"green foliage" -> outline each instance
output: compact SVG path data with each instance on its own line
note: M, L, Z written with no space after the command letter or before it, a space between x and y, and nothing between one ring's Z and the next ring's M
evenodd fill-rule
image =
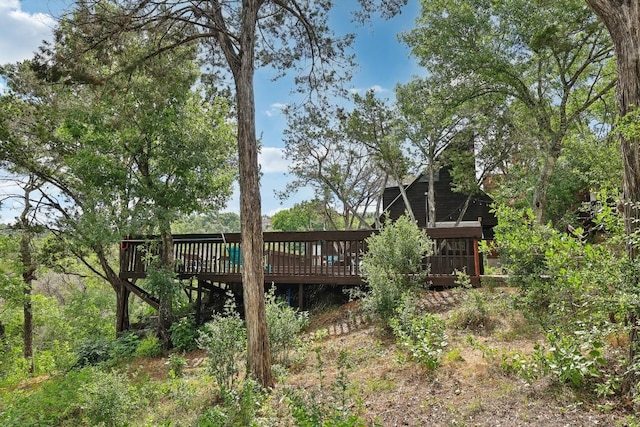
M305 427L364 427L367 422L351 409L355 405L348 393L349 386L348 377L348 372L350 368L349 355L342 350L338 357L337 367L338 371L335 381L331 384L325 384L324 364L319 347L315 349L318 373L318 387L312 390L290 389L286 390L289 406L296 426Z
M83 387L91 381L96 371L92 369L83 369L81 370L73 370L62 376L55 376L44 382L29 393L18 390L10 394L0 402L0 425L7 427L42 427L62 425L64 421L70 418L77 417L81 409L79 403L84 392Z
M443 320L436 316L428 313L421 315L417 315L414 306L409 303L410 297L404 297L405 302L397 311L398 315L390 320L390 325L394 334L402 347L406 350L413 359L430 370L434 370L439 367L442 355L444 350L447 345L447 336L445 332L445 324Z
M209 362L209 367L222 396L233 390L238 380L238 375L241 371L242 356L246 349L246 328L238 313L228 307L224 314L214 316L212 320L206 323L200 332L197 342L200 348L206 350Z
M184 351L190 351L198 347L196 340L198 336L198 331L194 319L190 317L186 317L174 322L169 329L172 344L177 350Z
M266 317L269 333L269 339L273 361L285 365L289 363L290 353L293 350L301 343L299 336L300 332L307 326L309 321L308 312L299 312L293 308L284 300L276 297L274 286L265 294Z
M159 339L154 335L148 335L141 340L138 344L135 351L135 357L157 357L161 355L163 351L160 345Z
M424 285L427 270L423 264L425 257L430 255L433 251L432 243L425 231L418 228L417 224L404 215L394 222L384 225L378 234L374 234L366 240L368 249L362 258L361 271L370 288L370 292L366 296L364 300L364 308L377 315L385 321L392 317L401 300L402 294Z
M77 360L75 367L82 367L96 365L100 364L109 360L112 356L113 342L102 337L97 337L95 338L88 338L81 342L76 350Z
M277 231L302 231L323 230L325 227L325 220L322 213L324 209L320 202L316 201L306 201L295 204L292 208L279 211L273 215L271 223L272 228Z
M127 358L133 357L135 355L138 345L140 341L140 337L136 333L129 332L121 335L117 338L113 346L112 351L112 358L116 359Z
M183 374L184 369L188 363L186 358L177 354L173 353L168 358L166 363L169 368L169 373L170 377L175 378L181 378Z
M265 399L266 395L258 383L251 379L247 379L243 381L239 391L232 390L228 390L224 393L223 398L224 405L214 406L199 416L197 423L197 427L217 427L221 426L230 427L239 427L254 426L258 408Z
M590 244L573 235L561 233L550 227L537 224L530 211L502 207L495 210L500 224L495 228L497 248L504 266L511 274L510 282L520 288L519 304L526 315L530 316L547 329L560 327L571 332L576 322L584 321L595 325L609 322L606 317L610 311L617 311L615 297L616 287L619 275L620 259L619 254L604 245ZM575 233L580 237L580 229Z
M502 355L502 367L505 372L517 374L529 382L540 378L549 375L559 382L576 389L583 389L589 386L591 390L600 393L605 389L604 385L610 389L611 383L603 380L603 368L606 363L604 356L604 343L599 340L598 334L588 333L584 331L577 331L572 335L560 335L554 332L547 334L546 338L549 348L537 342L533 353L529 357L516 352L507 353ZM599 383L593 382L600 379Z
M195 213L179 219L174 222L171 227L174 233L182 234L219 233L226 233L241 232L240 215L234 212L207 212L205 213Z
M86 418L90 425L102 425L106 427L115 427L128 426L132 410L136 408L137 396L129 380L125 374L114 372L105 372L98 370L93 370L91 380L80 387L78 400L83 411L84 418Z

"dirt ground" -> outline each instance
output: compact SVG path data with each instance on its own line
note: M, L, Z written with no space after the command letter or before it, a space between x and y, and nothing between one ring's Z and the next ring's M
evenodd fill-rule
M531 337L521 339L517 337L501 340L489 334L477 334L466 331L449 332L449 355L434 373L406 361L396 347L393 338L384 338L385 334L362 316L356 303L350 303L338 309L312 318L311 330L328 329L328 336L320 342L321 354L326 355L322 370L328 384L338 372L332 361L340 351L346 351L352 359L351 370L347 373L351 389L357 397L362 416L373 424L384 426L544 426L552 427L577 426L625 426L633 414L623 408L618 399L597 399L578 395L569 388L545 378L529 384L519 378L505 374L495 359L487 356L484 348L511 350L532 349L535 340ZM463 294L455 291L432 292L420 303L425 311L438 312L445 317L460 304ZM313 388L318 382L318 363L311 354L287 380L287 386ZM470 335L477 345L467 345Z
M501 367L498 353L512 350L531 351L538 336L528 334L519 334L513 319L496 319L497 326L490 331L447 329L449 343L441 366L432 373L408 360L405 352L398 349L394 338L365 316L355 301L312 315L306 337L307 347L303 357L295 362L279 380L273 395L282 397L285 389L297 389L322 394L320 382L326 394L335 392L336 379L341 372L346 373L349 411L358 414L371 425L388 427L401 426L490 426L495 427L534 426L539 427L591 426L638 427L638 419L618 397L599 399L592 395L580 395L570 388L546 378L529 384L516 376L506 374ZM421 310L438 314L446 320L464 302L465 292L453 291L428 292L420 302ZM196 374L206 366L206 355L201 350L187 354L189 370ZM166 377L166 367L163 359L147 360L144 370L152 377ZM340 353L348 354L349 367L342 370L337 366ZM281 425L289 427L292 422L283 420ZM324 404L333 405L329 399Z

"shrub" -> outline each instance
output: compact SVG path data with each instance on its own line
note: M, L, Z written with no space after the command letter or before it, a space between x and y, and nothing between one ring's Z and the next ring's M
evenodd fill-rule
M78 367L93 366L105 362L110 359L113 343L110 341L103 338L88 338L81 342L78 347L76 352L77 354L77 361L75 366Z
M114 359L118 359L131 357L135 355L140 340L139 336L134 333L125 333L118 337L115 342L112 349L112 353L111 357Z
M370 288L370 292L365 297L363 303L365 309L379 316L382 320L387 321L392 317L401 300L402 294L423 285L429 267L423 265L424 258L433 252L433 245L425 231L420 229L415 222L403 216L394 222L383 226L378 234L373 235L366 239L368 249L362 259L361 271Z
M188 318L183 318L172 324L169 330L172 344L177 350L184 351L189 351L194 350L197 346L196 340L198 336L198 331L195 322L193 318L187 317Z
M185 357L175 354L171 354L168 358L166 363L169 367L169 373L170 377L174 378L178 378L182 377L184 369L187 365L187 360Z
M405 348L412 358L429 369L434 371L440 364L440 360L444 349L447 345L447 337L445 331L445 324L443 320L431 314L416 315L413 306L406 303L410 298L406 297L402 299L405 301L398 311L398 315L390 320L390 325L401 346Z
M298 334L308 325L308 312L299 312L287 304L287 302L276 297L275 292L275 287L272 287L265 296L266 316L269 332L269 337L272 357L274 361L286 365L289 361L289 353L300 341Z
M200 348L206 350L211 371L222 395L234 388L241 366L242 354L246 349L246 329L243 321L232 307L227 306L224 314L216 316L203 327L197 341Z
M157 357L161 355L163 351L160 345L160 343L157 337L153 335L148 335L140 341L137 347L135 352L135 356L140 357Z
M85 416L91 425L101 425L109 427L116 427L129 425L128 420L131 412L136 406L135 394L126 375L114 372L105 372L98 370L94 370L91 381L81 387L80 402Z

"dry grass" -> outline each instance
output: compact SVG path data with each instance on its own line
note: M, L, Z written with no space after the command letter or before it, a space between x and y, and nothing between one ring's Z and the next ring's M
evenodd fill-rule
M270 421L266 425L293 426L285 404L284 391L293 389L331 393L331 387L342 370L337 367L340 354L346 352L350 365L347 374L350 411L358 414L372 425L395 426L624 426L629 414L618 408L617 403L578 395L568 388L544 378L530 385L516 377L506 375L500 366L500 353L509 351L530 352L539 337L536 330L505 304L510 290L479 290L486 310L479 322L465 325L459 320L470 313L480 299L470 300L464 291L427 292L420 302L421 310L439 314L447 323L448 344L441 368L431 372L415 364L396 346L394 338L360 312L358 304L354 302L312 315L305 352L279 381L269 402ZM163 412L175 420L180 418L180 404L172 396L186 393L182 398L192 398L198 405L190 405L191 414L209 403L199 393L202 388L203 381L192 388L194 395L184 390L168 391ZM186 377L203 378L205 374L203 353L193 353L188 356L190 368ZM161 360L150 361L147 365L150 375L159 379L166 370Z

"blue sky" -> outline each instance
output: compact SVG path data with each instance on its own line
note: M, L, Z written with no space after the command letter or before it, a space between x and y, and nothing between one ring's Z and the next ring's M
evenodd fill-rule
M414 59L410 58L409 51L397 38L398 33L411 29L419 10L419 1L410 0L401 15L389 21L376 19L361 28L347 28L347 31L356 31L355 54L359 67L355 72L350 90L363 92L374 87L381 97L393 98L395 84L408 82L413 75L422 74ZM281 209L290 207L295 203L313 197L312 191L301 191L282 203L273 195L275 190L282 190L291 179L286 175L288 162L282 157L283 137L286 121L281 112L282 106L290 102L291 81L286 78L275 83L270 80L271 73L266 70L257 70L255 84L256 108L256 123L258 135L262 140L263 149L259 159L263 173L262 182L262 213L270 215ZM72 4L72 0L0 0L0 64L29 59L44 39L50 39L56 16ZM348 4L341 0L336 7L335 23L341 26L349 25L346 4L351 8L358 2L351 0ZM10 221L17 213L6 210L10 203L5 203L0 216L0 222ZM226 210L239 211L237 190ZM0 195L11 191L11 185L0 183Z

